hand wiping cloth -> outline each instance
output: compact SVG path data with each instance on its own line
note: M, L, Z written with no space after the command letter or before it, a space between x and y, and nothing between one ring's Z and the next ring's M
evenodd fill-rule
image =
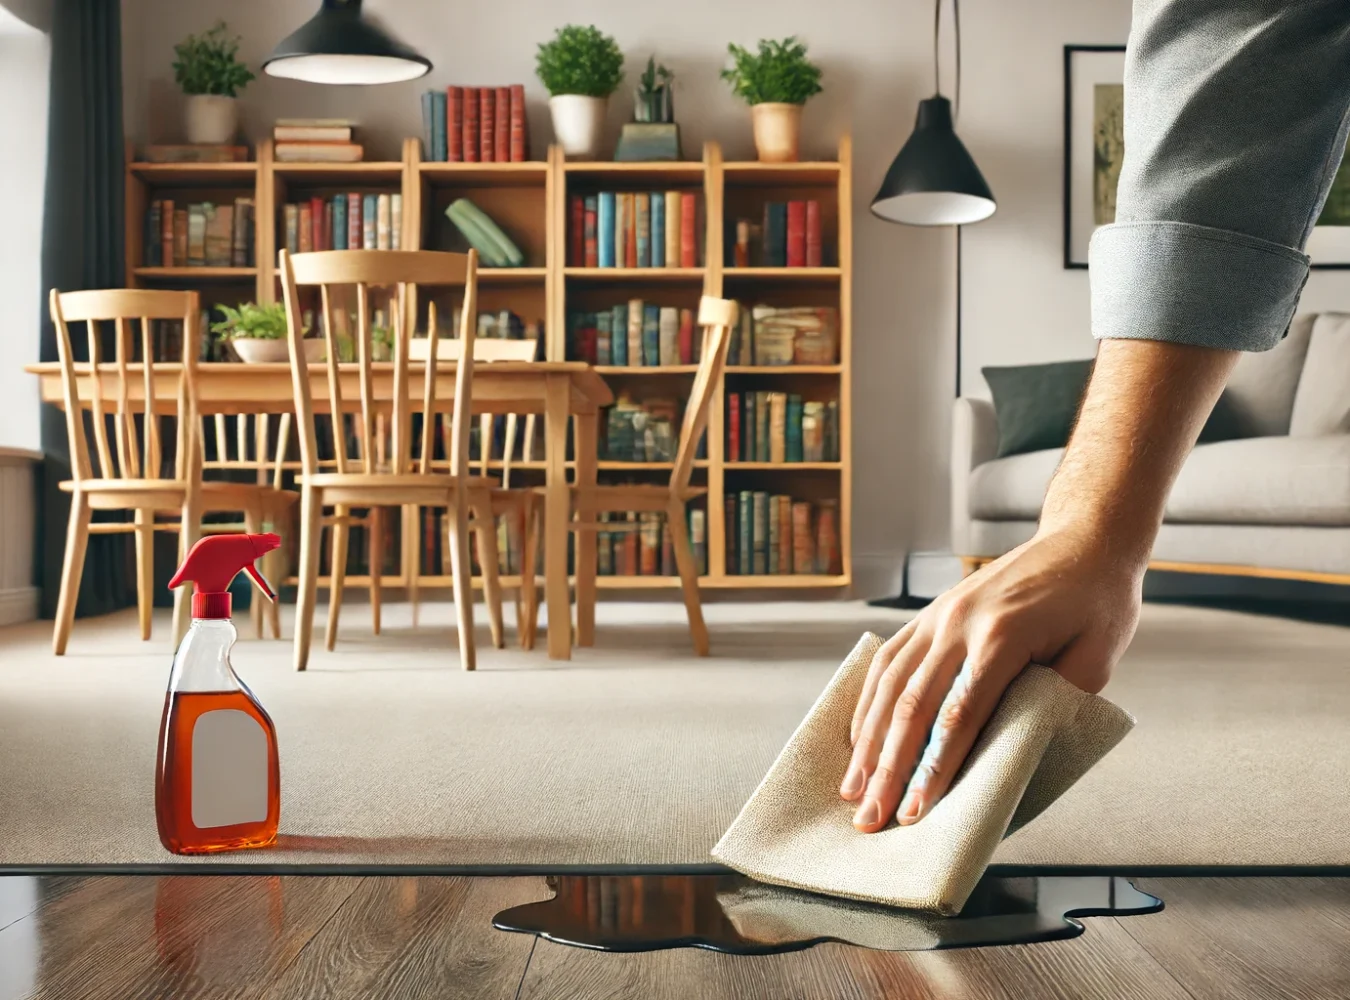
M916 824L861 834L851 823L856 804L841 800L837 789L851 756L850 723L871 659L884 640L867 632L851 652L712 853L715 860L763 882L871 902L954 915L960 911L986 869L1000 840L1041 813L1119 742L1135 724L1132 716L1102 697L1084 692L1046 667L1030 666L1010 685L947 794Z

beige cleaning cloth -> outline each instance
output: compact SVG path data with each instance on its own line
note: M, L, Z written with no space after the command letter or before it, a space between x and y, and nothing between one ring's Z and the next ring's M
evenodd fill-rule
M948 793L921 821L905 828L894 824L875 834L859 833L851 823L856 804L843 801L837 791L851 756L850 723L871 660L883 639L867 632L851 652L712 853L714 859L760 881L859 900L954 915L959 912L983 874L1001 838L1040 814L1123 738L1135 723L1130 715L1103 698L1082 691L1046 667L1028 666L1007 690Z

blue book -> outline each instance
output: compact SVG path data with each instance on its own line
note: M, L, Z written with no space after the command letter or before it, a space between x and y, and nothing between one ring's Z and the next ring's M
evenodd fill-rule
M636 268L647 268L651 266L651 241L652 241L650 196L645 193L638 193L634 197L635 222Z
M377 239L378 235L377 230L378 220L377 203L377 196L373 194L365 194L363 201L363 223L362 227L363 243L363 249L377 249L378 245Z
M666 217L665 206L666 198L664 192L652 192L650 196L650 266L656 268L665 267L665 237Z
M599 193L597 213L598 267L615 267L615 247L614 236L616 201L615 191L604 191Z
M643 311L643 364L647 366L659 366L660 362L659 351L659 333L660 307L656 305L646 304Z
M439 163L448 160L448 152L446 131L447 99L446 91L442 88L433 92L432 121L432 158Z
M626 303L621 303L612 307L611 314L611 346L610 351L611 363L616 366L627 366L629 363L627 347L628 307Z
M423 156L431 160L434 156L434 104L435 91L427 90L422 94L421 101L423 133Z
M342 250L349 249L347 242L347 195L339 194L333 197L333 230L332 237L333 249Z
M803 408L803 401L801 396L797 394L789 394L787 398L785 418L785 459L789 462L803 462L803 455L802 424Z

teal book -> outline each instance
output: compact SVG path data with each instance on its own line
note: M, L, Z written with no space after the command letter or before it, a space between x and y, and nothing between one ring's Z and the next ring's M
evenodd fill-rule
M750 575L752 571L753 559L752 529L753 521L754 495L751 491L740 491L738 499L738 547L737 551L738 573L742 575Z
M651 192L650 200L650 267L658 268L666 266L665 254L666 236L666 198L664 192Z
M378 200L375 194L366 194L363 199L363 219L362 228L364 249L377 249L377 231L378 219L377 204Z
M608 310L602 310L594 317L597 331L596 346L596 365L611 365L612 351L611 336L613 313Z
M612 307L611 314L611 364L615 366L626 366L630 364L627 347L628 307L626 303L620 303Z
M660 344L660 307L656 305L646 304L643 311L642 339L643 355L642 363L647 366L658 366L660 362L659 348Z
M615 229L616 197L613 191L599 192L597 204L597 261L599 267L611 268L616 266L615 251Z
M442 88L433 91L432 114L432 159L438 162L445 162L448 158L447 138L446 129L447 97L446 91Z
M803 401L801 396L797 394L789 394L787 399L785 425L785 458L787 462L803 462L802 425Z
M752 548L752 574L761 575L767 573L768 511L769 506L767 491L755 491L753 495Z
M648 268L652 266L651 255L652 238L650 204L651 199L648 193L638 193L634 196L636 239L636 253L637 257L635 266L641 268Z
M333 232L332 236L333 248L342 250L349 249L347 242L347 195L339 194L333 197Z
M434 159L434 109L435 91L429 90L423 93L421 99L422 122L423 128L423 158L430 160Z
M839 404L837 400L832 400L827 404L826 413L825 447L826 461L840 461L841 457Z
M767 497L768 511L768 523L766 561L767 572L771 575L777 575L780 570L779 565L780 531L780 507L776 496Z

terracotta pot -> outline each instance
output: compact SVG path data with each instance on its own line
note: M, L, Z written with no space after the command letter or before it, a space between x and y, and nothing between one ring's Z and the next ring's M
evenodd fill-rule
M192 144L228 144L235 138L238 127L238 104L236 98L219 95L191 95L186 97L185 122L188 142Z
M557 95L550 98L549 103L555 137L566 156L571 159L596 159L599 153L606 115L608 98L579 95Z
M759 103L751 106L754 140L760 162L796 162L798 158L802 106L797 104L775 103Z
M269 339L235 338L229 342L235 353L243 363L289 363L289 348L287 339ZM313 363L323 360L325 343L322 339L304 339L306 362Z

